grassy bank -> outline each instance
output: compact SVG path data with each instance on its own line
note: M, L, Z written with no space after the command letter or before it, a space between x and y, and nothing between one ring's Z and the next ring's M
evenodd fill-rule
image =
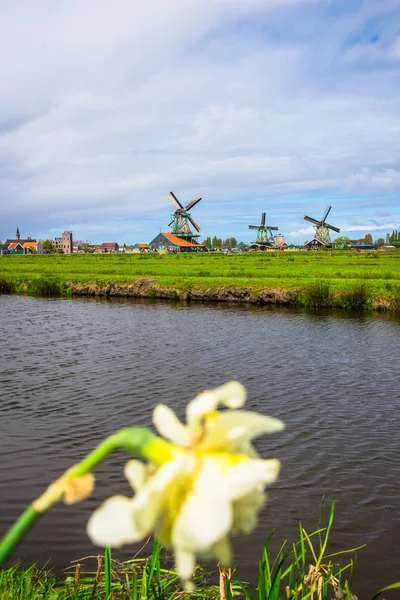
M17 600L66 600L72 598L76 600L102 599L111 600L175 600L189 598L193 600L230 600L234 598L246 600L326 600L357 600L356 591L353 587L353 579L357 547L343 552L329 553L329 542L334 516L334 502L332 502L326 525L319 524L318 528L309 534L299 523L299 539L291 544L285 541L274 556L270 550L272 534L267 539L259 563L257 582L252 585L240 580L240 565L236 571L224 571L219 573L209 574L198 566L194 579L196 589L190 593L183 590L174 569L165 569L162 565L164 553L156 541L151 555L148 559L137 558L121 563L112 559L111 552L107 549L103 556L89 557L74 562L64 577L58 578L48 570L34 567L22 569L17 565L0 571L0 600L12 599ZM400 582L374 593L373 589L367 597L377 600L384 591L400 589Z
M333 252L310 252L256 253L227 255L218 253L206 254L160 255L155 254L129 255L53 255L32 256L5 255L0 257L0 293L23 293L54 296L63 294L123 296L284 304L315 307L337 307L349 309L361 309L400 310L400 251L359 253L337 251Z
M299 539L291 544L284 542L274 556L270 549L272 534L267 539L259 562L258 581L252 585L240 580L240 565L235 572L227 571L220 572L218 586L218 574L208 574L198 566L195 576L196 589L190 593L183 591L175 570L162 568L162 548L155 542L151 556L147 559L137 558L121 563L112 559L111 551L107 550L103 556L85 558L74 562L64 578L58 578L45 569L39 569L34 566L23 570L16 566L0 571L0 600L12 599L17 600L68 600L110 599L117 600L175 600L189 598L193 600L230 600L234 598L246 600L326 600L357 600L356 591L353 587L353 580L356 552L359 548L333 554L328 550L334 515L334 502L332 502L326 526L319 525L314 532L309 533L299 523ZM384 590L374 593L372 589L369 598L377 600ZM395 590L400 588L400 582L386 588Z

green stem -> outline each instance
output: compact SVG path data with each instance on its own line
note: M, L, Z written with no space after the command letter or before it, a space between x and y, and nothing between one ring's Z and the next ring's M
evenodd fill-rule
M35 523L40 515L32 506L29 506L9 530L1 541L0 546L0 564L1 566L15 547Z
M36 500L29 506L13 525L0 542L0 565L2 565L17 545L42 514L63 497L65 484L77 478L89 473L112 452L117 449L123 449L136 456L148 458L148 454L154 459L151 449L155 442L159 445L165 443L146 428L135 427L123 429L113 434L101 443L87 456L79 463L67 471L60 479L55 482Z

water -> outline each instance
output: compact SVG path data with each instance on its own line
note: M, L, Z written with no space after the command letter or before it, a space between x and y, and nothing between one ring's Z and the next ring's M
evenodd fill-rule
M351 317L343 313L311 313L263 308L114 301L40 299L2 296L0 300L1 337L0 376L1 401L0 478L0 533L6 530L32 499L39 495L48 484L110 433L126 425L150 424L152 407L160 401L169 405L183 418L185 405L197 392L235 378L247 387L249 398L247 407L282 419L288 427L283 433L259 439L258 447L264 457L278 457L282 462L281 478L273 486L257 532L249 538L239 538L234 545L240 577L254 579L262 545L271 528L277 528L276 548L284 538L295 539L300 518L311 531L317 524L321 498L336 496L337 508L331 552L368 543L358 556L355 591L361 598L400 578L398 543L400 536L400 483L399 388L398 367L400 322L393 317L371 316ZM60 571L70 560L99 553L86 538L85 524L91 511L112 493L130 493L122 473L125 455L117 454L98 469L98 483L93 497L74 507L56 506L30 533L14 555L42 563L49 559ZM115 553L122 558L132 554L132 550Z

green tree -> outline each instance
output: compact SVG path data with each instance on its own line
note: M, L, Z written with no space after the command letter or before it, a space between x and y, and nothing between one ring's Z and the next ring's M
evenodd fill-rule
M366 234L363 240L364 243L367 244L371 244L373 243L373 239L371 234L367 233L369 234Z
M351 241L349 237L347 236L338 236L334 241L334 243L335 245L340 247L341 246L348 247Z
M385 242L384 238L379 238L377 241L377 243L378 247L382 247L385 243Z
M205 247L210 248L212 247L212 243L211 238L210 236L206 238L202 243L202 245L207 246Z
M54 247L52 243L48 239L44 241L42 245L43 245L43 250L49 251L52 252L54 251Z
M219 247L219 243L218 243L219 241L217 237L215 235L212 240L212 247L215 248Z
M396 230L394 230L391 235L390 238L390 243L393 244L395 242L400 241L400 235L398 231Z
M232 237L225 239L222 244L222 245L224 248L228 248L230 249L237 246L237 242L236 238Z

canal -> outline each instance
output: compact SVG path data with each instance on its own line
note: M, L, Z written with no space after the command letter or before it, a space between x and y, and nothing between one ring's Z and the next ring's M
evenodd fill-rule
M286 431L259 439L256 446L264 457L278 457L283 464L279 481L272 486L257 532L234 542L238 576L254 580L263 544L271 529L276 529L275 549L284 539L295 540L300 519L308 530L316 529L322 497L336 499L336 516L331 547L332 552L367 544L358 554L354 591L361 598L400 578L400 443L399 318L377 315L350 315L344 312L313 312L269 308L111 300L57 299L0 296L1 350L0 390L1 398L0 459L0 536L29 504L48 484L110 433L128 425L149 425L154 404L167 403L183 418L185 405L200 391L237 378L248 390L247 408L282 419L286 424ZM85 524L91 512L110 494L130 492L122 472L126 457L121 452L98 468L96 492L90 499L74 507L56 506L30 533L13 556L43 563L49 560L59 572L74 559L99 553L86 537ZM137 551L140 545L114 553L125 559Z

